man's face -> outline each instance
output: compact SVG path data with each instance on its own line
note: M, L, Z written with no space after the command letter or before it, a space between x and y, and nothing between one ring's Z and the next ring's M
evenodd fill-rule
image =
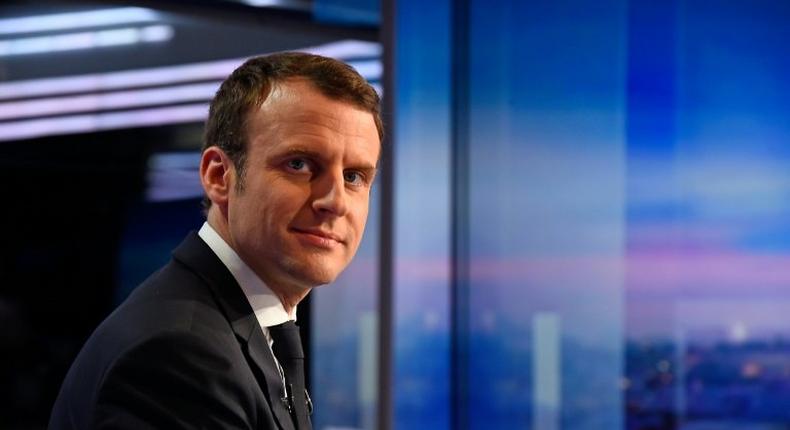
M228 199L227 213L230 244L245 262L271 287L293 292L332 282L348 264L356 252L363 234L368 212L370 193L380 149L380 142L373 115L350 104L325 97L307 81L294 79L277 84L261 108L250 113L247 126L247 157L242 191L233 186Z

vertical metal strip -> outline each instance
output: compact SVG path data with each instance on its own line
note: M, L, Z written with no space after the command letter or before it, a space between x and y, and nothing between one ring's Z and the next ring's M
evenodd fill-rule
M469 273L469 177L470 171L469 148L469 17L470 0L456 0L451 3L452 64L451 73L452 86L451 93L452 116L451 123L451 216L452 227L451 248L451 272L450 301L452 321L451 330L451 429L464 430L469 428L469 407L468 403L469 387Z
M380 37L383 48L383 70L382 81L384 92L382 103L382 117L385 127L385 137L382 147L380 174L380 204L379 281L378 384L377 430L391 430L394 421L393 386L393 349L394 299L393 282L394 216L395 212L394 201L394 160L396 88L394 84L396 68L395 60L396 46L396 0L382 0Z

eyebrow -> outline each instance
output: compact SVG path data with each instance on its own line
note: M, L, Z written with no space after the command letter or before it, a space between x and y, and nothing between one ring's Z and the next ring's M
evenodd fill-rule
M290 147L283 151L283 153L278 157L298 156L302 156L308 158L320 159L322 160L326 158L320 151L309 150L297 147Z
M322 153L318 151L296 147L292 147L285 150L278 158L297 156L320 160L326 160L327 157ZM362 171L369 175L377 173L378 169L375 165L365 163L361 164L348 166L348 168Z

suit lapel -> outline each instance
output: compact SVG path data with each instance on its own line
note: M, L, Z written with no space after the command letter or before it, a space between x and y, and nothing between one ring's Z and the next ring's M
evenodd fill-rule
M266 397L270 408L281 429L286 430L293 430L294 426L290 415L281 399L284 395L282 381L270 348L255 316L242 290L230 272L208 246L195 232L191 233L173 253L174 258L188 267L206 281L222 311L230 323L258 383Z

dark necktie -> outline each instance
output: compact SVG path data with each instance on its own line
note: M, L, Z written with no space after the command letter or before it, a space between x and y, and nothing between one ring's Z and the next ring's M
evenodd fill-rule
M272 349L285 374L287 390L287 395L293 410L292 415L298 430L311 430L311 424L307 410L307 400L305 394L304 367L304 355L300 337L299 328L293 320L274 326L268 328L273 341Z

